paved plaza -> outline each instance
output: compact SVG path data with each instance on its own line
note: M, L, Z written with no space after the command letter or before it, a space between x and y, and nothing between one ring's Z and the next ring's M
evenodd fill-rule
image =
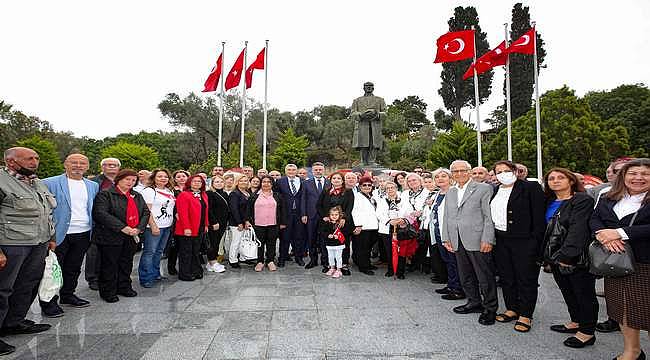
M622 347L621 333L597 334L597 345L581 350L569 349L562 345L565 335L551 332L547 327L566 320L568 316L558 288L549 274L542 274L540 292L533 330L527 334L514 333L511 324L481 325L477 323L478 314L456 315L450 309L464 301L445 301L433 293L434 286L425 274L409 274L406 280L385 279L381 267L376 276L367 276L353 270L352 276L336 280L325 277L318 268L305 270L290 262L277 272L255 273L249 265L221 274L208 273L201 281L182 282L173 277L150 289L139 288L134 269L134 287L140 296L133 298L120 297L119 303L107 304L81 280L78 295L91 301L92 306L82 309L66 309L65 317L42 320L37 303L32 306L29 318L53 324L52 330L35 336L14 336L4 339L18 348L7 359L295 359L591 359L611 359ZM642 347L650 351L649 339L643 334ZM605 318L604 304L601 300L601 319Z

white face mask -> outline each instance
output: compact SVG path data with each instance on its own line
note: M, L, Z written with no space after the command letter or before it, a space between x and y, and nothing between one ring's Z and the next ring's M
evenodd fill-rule
M512 185L517 179L514 173L515 172L504 172L496 175L498 181L504 185L509 186L507 185Z

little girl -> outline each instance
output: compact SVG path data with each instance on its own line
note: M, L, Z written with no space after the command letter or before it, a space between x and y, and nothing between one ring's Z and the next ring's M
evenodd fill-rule
M342 208L340 206L336 206L329 210L329 221L325 222L321 230L321 236L324 237L324 241L328 252L328 259L330 268L326 275L335 278L340 278L342 275L341 268L343 267L342 260L342 253L345 247L345 237L341 231L344 216Z

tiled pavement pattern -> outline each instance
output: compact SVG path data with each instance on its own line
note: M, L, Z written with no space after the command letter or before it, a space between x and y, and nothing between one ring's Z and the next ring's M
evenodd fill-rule
M611 359L622 347L621 333L597 334L597 345L581 350L568 349L561 344L566 335L550 332L549 325L566 321L568 316L559 291L549 274L542 274L539 300L533 330L527 334L514 333L511 324L481 325L477 323L478 314L455 315L450 308L464 303L444 301L432 292L435 287L424 274L409 274L406 280L385 279L382 268L372 278L353 270L352 276L336 280L325 277L318 267L307 271L290 262L276 273L255 273L250 266L220 274L211 273L194 282L179 282L174 277L151 289L140 288L134 275L134 286L140 296L133 298L121 297L118 303L106 304L81 279L78 294L93 303L86 309L66 309L65 317L43 320L54 326L50 331L34 336L15 336L4 339L18 348L15 353L4 358L29 359L259 359L577 359ZM40 322L39 307L34 304L28 317ZM642 347L650 351L648 337L642 334ZM604 305L601 298L601 319L605 318Z

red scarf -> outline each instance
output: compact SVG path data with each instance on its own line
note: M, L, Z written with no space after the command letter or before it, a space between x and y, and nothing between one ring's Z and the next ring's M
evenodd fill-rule
M341 194L343 191L343 186L342 186L338 188L334 188L336 187L332 186L329 192L329 194L333 196L337 196Z
M127 226L134 228L138 227L139 221L139 211L135 202L129 191L124 193L116 186L118 193L123 194L127 198L126 221Z

